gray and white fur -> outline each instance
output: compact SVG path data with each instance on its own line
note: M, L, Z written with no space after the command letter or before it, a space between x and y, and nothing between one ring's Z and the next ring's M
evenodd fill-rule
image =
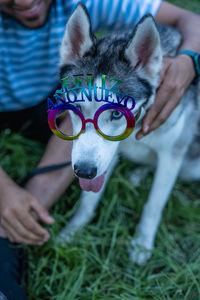
M129 251L131 260L140 265L145 264L151 255L158 226L165 206L178 175L182 175L186 179L200 179L200 141L198 125L200 116L198 98L198 86L192 85L188 88L179 104L165 123L157 129L138 142L135 138L135 134L141 127L143 118L148 108L153 104L157 87L159 83L159 73L162 67L162 56L175 56L181 41L181 35L177 30L160 25L156 25L151 15L145 15L133 30L109 33L97 40L92 33L90 19L84 6L79 4L70 18L66 26L66 30L60 51L61 55L61 78L79 74L92 74L95 82L99 83L99 77L103 74L123 80L119 87L120 91L126 94L133 95L136 101L136 106L133 113L138 116L135 129L131 136L122 141L114 142L106 140L97 134L92 124L87 124L87 130L73 143L72 156L72 166L77 165L85 168L96 167L98 176L106 171L106 179L100 192L96 193L83 191L81 197L79 209L60 235L59 240L69 241L74 233L90 221L98 204L108 179L117 162L118 153L137 163L155 167L155 174L153 183L139 223L135 234L131 242ZM87 117L93 117L94 113L100 104L93 101L89 103L81 103L81 109Z

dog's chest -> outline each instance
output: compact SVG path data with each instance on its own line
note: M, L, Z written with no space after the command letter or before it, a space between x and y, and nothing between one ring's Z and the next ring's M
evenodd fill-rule
M152 132L148 135L139 141L135 139L135 133L128 138L120 143L119 150L120 153L132 161L144 164L155 166L157 162L158 155L159 155L165 152L171 153L171 151L177 147L179 141L183 139L183 133L185 128L186 118L186 114L180 114L179 108L177 108L166 122L156 130ZM179 118L176 117L179 116Z
M127 139L120 144L119 151L122 155L131 160L138 163L145 164L149 164L154 166L156 163L156 153L152 148L141 142L136 142L138 141L133 142L133 140L129 139ZM132 137L132 139L134 138L135 140L135 137Z

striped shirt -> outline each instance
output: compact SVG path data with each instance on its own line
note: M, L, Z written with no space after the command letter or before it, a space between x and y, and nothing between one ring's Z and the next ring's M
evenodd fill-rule
M59 63L59 49L64 33L66 22L73 11L79 0L57 0L52 2L47 21L42 28L34 29L29 29L24 27L14 19L4 14L0 11L0 111L11 111L24 109L38 104L46 98L59 84ZM153 1L149 0L90 0L81 0L85 4L91 17L93 32L102 29L108 30L111 29L119 29L129 25L133 27L144 14L149 13L155 15L160 5L161 0L157 0Z

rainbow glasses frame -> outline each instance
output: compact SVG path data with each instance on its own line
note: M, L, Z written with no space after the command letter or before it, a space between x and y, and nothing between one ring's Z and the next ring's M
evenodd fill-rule
M105 104L98 108L94 115L94 119L85 119L82 113L78 108L71 104L67 103L60 103L55 105L47 110L48 114L48 120L49 126L52 132L59 137L65 140L71 140L78 139L78 138L85 130L87 122L88 123L93 123L95 129L100 136L108 140L113 141L119 141L127 138L132 132L134 128L135 124L135 119L130 109L120 104L116 103L111 103ZM116 136L112 136L106 135L99 129L98 124L98 118L101 113L105 111L110 109L120 111L126 119L127 125L125 131L120 135ZM60 131L56 124L56 118L57 114L62 110L71 110L80 117L80 118L82 122L82 127L80 131L77 135L71 136L66 135Z

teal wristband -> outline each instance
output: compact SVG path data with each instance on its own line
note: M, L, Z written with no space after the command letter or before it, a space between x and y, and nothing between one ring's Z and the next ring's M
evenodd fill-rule
M192 59L196 75L194 80L195 80L199 79L200 75L200 54L189 50L183 50L179 52L178 51L177 55L185 54L189 56Z

